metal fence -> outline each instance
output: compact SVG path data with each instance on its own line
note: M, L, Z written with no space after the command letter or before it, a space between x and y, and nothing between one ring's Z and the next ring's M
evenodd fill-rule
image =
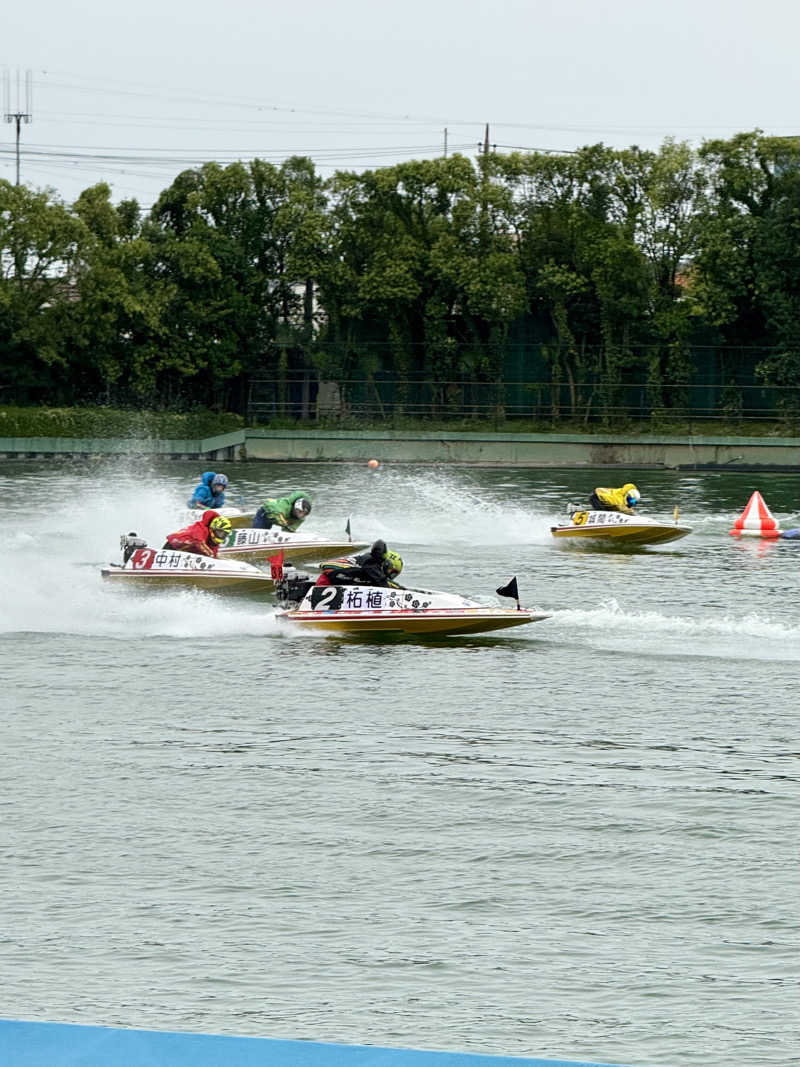
M311 372L298 377L253 379L250 384L247 416L252 425L280 419L302 422L391 422L403 419L503 423L596 424L643 420L682 423L776 421L800 425L800 388L694 382L668 386L645 383L588 383L529 381L483 382L472 380L437 381L428 379L383 375L357 379L320 380Z

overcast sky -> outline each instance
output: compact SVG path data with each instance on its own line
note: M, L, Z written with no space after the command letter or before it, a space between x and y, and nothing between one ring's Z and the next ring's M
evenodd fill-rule
M656 148L668 136L694 143L758 127L774 135L800 132L800 6L788 0L672 0L666 3L653 0L405 0L404 4L362 0L226 0L126 0L6 0L0 15L0 64L9 74L11 100L3 100L3 111L25 111L24 74L31 70L33 123L22 127L21 180L27 184L53 187L67 202L98 180L110 182L115 200L135 196L147 208L180 171L212 159L224 163L258 156L278 164L291 154L311 155L323 177L338 169L361 170L443 154L446 128L449 151L474 155L487 123L496 149L572 149L588 143ZM0 125L0 177L15 181L15 126ZM17 98L17 71L22 75L22 93Z

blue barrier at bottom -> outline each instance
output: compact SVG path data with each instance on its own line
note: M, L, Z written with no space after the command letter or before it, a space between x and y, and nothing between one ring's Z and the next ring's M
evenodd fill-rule
M304 1041L138 1030L56 1023L39 1023L0 1019L0 1063L9 1067L221 1067L338 1067L527 1067L616 1067L608 1064L450 1052L421 1051L367 1046L350 1046Z

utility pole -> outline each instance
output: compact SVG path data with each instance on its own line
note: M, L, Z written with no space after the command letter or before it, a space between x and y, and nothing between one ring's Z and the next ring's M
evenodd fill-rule
M485 127L484 150L484 156L488 156L489 152L489 125L487 122Z
M25 72L25 111L21 110L20 71L16 71L16 110L12 110L10 86L10 74L7 68L4 72L4 118L7 123L15 122L16 126L16 186L20 185L20 141L21 125L24 120L25 124L32 122L32 82L30 69Z
M444 131L444 158L447 158L448 150L448 130L445 126Z

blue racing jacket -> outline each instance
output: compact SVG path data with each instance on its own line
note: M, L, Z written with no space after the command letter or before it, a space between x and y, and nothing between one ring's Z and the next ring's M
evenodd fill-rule
M225 500L225 495L224 491L216 494L212 493L211 484L217 473L210 471L202 473L201 482L194 490L192 496L188 502L188 507L192 509L197 509L216 508L224 506Z

